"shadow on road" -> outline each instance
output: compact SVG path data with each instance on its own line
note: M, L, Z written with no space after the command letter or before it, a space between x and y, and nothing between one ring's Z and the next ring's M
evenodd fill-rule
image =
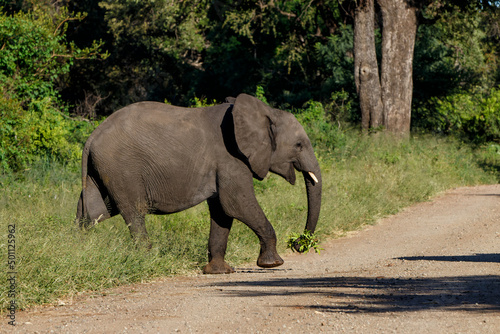
M477 196L492 197L500 197L500 194L468 194L465 196Z
M289 305L290 300L281 306L300 308L309 308L324 312L366 312L371 313L416 311L434 309L455 311L459 310L475 312L500 312L500 275L486 275L484 276L466 276L433 278L345 277L334 277L278 279L215 283L210 286L224 287L220 292L229 296L250 297L281 296L289 298L300 295L310 295L316 297L326 297L317 305Z
M404 257L396 258L400 260L416 261L420 260L429 261L437 261L466 262L483 262L500 263L500 254L490 253L483 254L466 255L450 256L420 256Z

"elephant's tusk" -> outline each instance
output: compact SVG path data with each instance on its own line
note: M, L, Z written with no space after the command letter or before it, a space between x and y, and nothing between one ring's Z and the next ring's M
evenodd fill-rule
M310 172L308 172L308 173L315 183L319 183L318 179L317 178L314 173Z

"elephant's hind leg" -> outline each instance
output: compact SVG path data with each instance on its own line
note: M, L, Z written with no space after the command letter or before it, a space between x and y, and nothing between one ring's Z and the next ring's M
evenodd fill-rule
M112 207L108 207L104 198L108 196L106 192L98 187L89 176L87 179L87 186L84 193L82 190L77 206L76 223L81 229L88 229L100 222L111 217L115 214Z
M148 234L146 229L145 220L145 213L143 213L133 209L126 209L121 211L121 214L124 219L126 224L129 229L132 238L138 246L145 247L151 249L152 246L149 240Z
M226 274L233 273L234 269L227 264L224 259L227 247L228 237L233 222L233 218L226 215L221 206L218 198L214 199L210 199L207 201L210 209L211 221L209 241L208 246L208 254L209 262L203 269L203 274Z

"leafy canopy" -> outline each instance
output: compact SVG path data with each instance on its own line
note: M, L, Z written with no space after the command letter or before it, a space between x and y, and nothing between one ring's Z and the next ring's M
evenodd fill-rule
M12 15L0 12L0 131L0 171L14 171L25 168L37 155L67 161L75 161L79 157L80 146L76 141L80 130L89 127L73 120L67 115L66 106L61 100L57 88L58 81L63 79L76 59L82 58L97 57L101 43L94 43L92 47L81 49L65 40L65 33L69 21L83 19L83 14L71 14L63 9L53 16L44 11L19 12Z

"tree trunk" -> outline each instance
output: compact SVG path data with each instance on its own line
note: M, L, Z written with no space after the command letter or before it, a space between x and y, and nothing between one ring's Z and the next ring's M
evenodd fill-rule
M399 134L408 134L410 130L412 91L413 91L412 72L413 54L417 27L416 6L409 0L376 0L381 8L383 25L382 36L382 59L380 72L380 78L377 64L374 31L375 26L374 21L375 15L374 0L359 0L355 13L354 45L355 61L354 59L355 82L360 101L360 106L362 114L362 125L363 129L375 128L383 125L387 131Z
M410 4L410 0L378 0L382 13L383 26L382 39L381 88L382 86L382 100L384 108L384 124L387 130L399 134L408 134L410 131L411 109L412 94L413 92L412 69L414 49L417 27L416 8Z
M375 25L374 20L375 16L374 7L374 0L361 0L355 11L354 22L354 74L356 87L359 98L362 115L362 125L363 129L376 128L383 125L383 108L381 96L381 89L376 54L374 29Z

